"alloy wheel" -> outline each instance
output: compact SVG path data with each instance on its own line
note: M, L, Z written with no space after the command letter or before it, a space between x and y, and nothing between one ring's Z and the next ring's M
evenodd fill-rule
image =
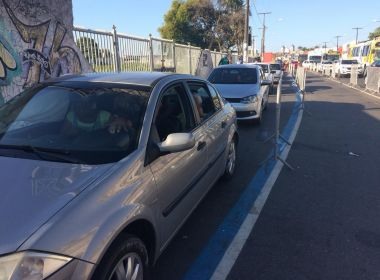
M131 252L133 253L129 253L122 258L117 264L114 269L109 280L143 280L143 268L144 266L138 254Z

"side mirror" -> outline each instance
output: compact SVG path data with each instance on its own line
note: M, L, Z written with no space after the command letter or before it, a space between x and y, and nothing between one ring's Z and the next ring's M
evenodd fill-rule
M166 140L158 144L159 149L161 153L172 153L184 151L193 148L195 145L195 138L193 134L191 133L172 133L167 136Z
M262 86L268 85L269 86L273 83L269 80L262 80L261 83Z

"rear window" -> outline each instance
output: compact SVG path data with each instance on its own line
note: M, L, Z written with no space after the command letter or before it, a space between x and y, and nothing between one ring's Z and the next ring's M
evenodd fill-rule
M273 70L281 70L281 66L278 64L270 64L270 69Z
M256 64L260 66L261 66L264 72L264 73L268 73L269 72L268 69L268 65L266 64Z
M356 60L342 60L342 64L358 64L358 61Z
M209 77L209 81L214 84L256 84L257 82L257 69L255 68L218 68L213 70L213 71Z

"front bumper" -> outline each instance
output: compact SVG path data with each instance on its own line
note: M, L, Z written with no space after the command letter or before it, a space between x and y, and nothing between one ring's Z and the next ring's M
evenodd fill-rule
M257 102L253 102L255 103L244 104L246 103L231 103L232 107L235 109L237 118L239 120L248 120L257 119L260 117L259 112L259 103Z
M341 74L346 75L351 74L351 69L350 69L345 68L341 69ZM363 74L364 70L365 69L361 68L359 70L358 68L358 73L359 75Z

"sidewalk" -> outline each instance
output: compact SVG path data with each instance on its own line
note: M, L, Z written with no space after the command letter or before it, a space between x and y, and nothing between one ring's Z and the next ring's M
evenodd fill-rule
M236 263L229 275L228 279L268 279L272 280L323 279L380 279L380 225L379 221L380 205L380 101L333 82L324 80L319 76L310 74L306 88L306 108L312 115L305 114L287 161L296 168L296 172L283 168L258 221Z

